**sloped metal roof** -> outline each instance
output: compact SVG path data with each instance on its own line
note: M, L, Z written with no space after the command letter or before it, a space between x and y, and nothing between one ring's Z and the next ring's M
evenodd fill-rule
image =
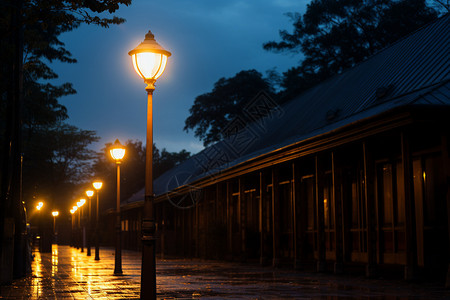
M450 15L448 14L390 46L363 62L341 74L333 77L303 93L281 107L273 106L270 98L255 99L253 104L270 110L268 117L257 120L249 124L242 131L207 148L161 176L154 181L155 195L162 195L174 189L217 173L256 157L304 140L383 113L398 107L420 105L434 106L439 105L450 106L450 85L449 81L450 51L449 27Z

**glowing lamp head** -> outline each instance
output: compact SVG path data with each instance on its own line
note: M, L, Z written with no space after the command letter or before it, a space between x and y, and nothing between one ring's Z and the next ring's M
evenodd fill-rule
M93 196L94 192L93 190L88 190L87 189L86 194L89 198Z
M78 206L76 204L74 207L73 205L71 212L72 214L76 212L78 210Z
M44 203L42 201L37 203L39 204L36 206L37 210L41 210L42 206L43 208Z
M92 185L93 185L93 186L96 190L100 190L102 188L103 182L99 180L95 180L97 181L94 181Z
M117 138L115 142L112 146L110 150L111 157L114 159L117 164L120 164L125 154L125 147L120 143L118 139Z
M55 217L59 215L59 212L57 211L52 211L52 216L53 216Z
M172 54L166 50L160 45L156 41L153 34L149 31L145 36L144 41L138 46L127 54L131 56L133 65L135 70L141 78L143 78L145 83L147 83L146 90L154 90L154 84L157 78L161 76L164 71L167 62L167 58Z
M83 206L86 202L86 199L82 198L78 203L77 201L77 206L79 207Z

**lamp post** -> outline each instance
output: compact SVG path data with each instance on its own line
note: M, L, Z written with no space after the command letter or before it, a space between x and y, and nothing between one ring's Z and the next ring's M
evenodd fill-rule
M78 216L79 216L80 237L81 251L82 252L84 252L84 231L83 212L83 205L84 205L86 201L83 197L78 203L77 201L77 205L80 209Z
M112 146L110 150L111 157L113 158L116 163L117 169L117 190L116 213L116 239L115 260L115 264L114 275L122 275L121 250L121 227L120 204L120 165L122 161L125 154L125 147L121 144L117 138L115 142Z
M44 204L41 200L36 207L36 208L38 211L38 225L39 243L39 251L42 252L43 250L43 236L42 223L41 210L44 205Z
M152 96L155 88L154 84L157 78L161 76L166 66L167 60L171 53L158 44L150 30L145 36L144 41L134 49L127 53L131 56L134 69L147 85L146 90L148 95L147 112L146 160L145 169L145 190L144 213L141 226L142 230L142 252L141 285L141 299L156 299L156 265L155 252L156 244L155 229L156 229L153 212L153 202L154 198L153 187L153 125Z
M59 212L57 211L52 211L53 221L53 231L54 239L55 243L57 243L57 239L56 224L56 218L59 214Z
M91 209L92 211L91 205L92 207L91 199L94 193L94 191L92 190L88 190L85 192L88 197L88 220L87 225L88 229L87 238L87 256L91 256L91 214Z
M100 260L99 251L99 194L101 187L102 189L103 182L99 180L97 180L93 182L93 187L96 189L97 193L96 212L96 216L95 233L96 237L95 244L95 260Z
M75 246L74 230L74 226L75 222L74 213L77 211L78 207L79 206L73 206L71 210L70 209L72 225L71 230L71 246Z

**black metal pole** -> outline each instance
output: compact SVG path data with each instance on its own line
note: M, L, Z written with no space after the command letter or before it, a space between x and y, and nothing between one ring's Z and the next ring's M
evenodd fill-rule
M116 239L115 260L115 264L114 275L121 275L123 274L122 270L121 257L121 226L120 205L120 162L117 162L117 187L116 220Z
M78 213L78 223L76 220L76 227L75 225L76 231L76 248L79 249L80 247L80 220L81 208L79 208L77 209Z
M88 220L87 225L88 229L86 234L87 236L87 256L91 256L91 197L88 197Z
M81 206L80 209L80 235L81 251L83 254L84 250L84 221L83 206Z
M95 260L100 260L99 251L99 190L97 190L97 194L96 209L96 218L95 233L96 237L95 246Z
M148 94L147 115L147 130L146 153L145 178L145 189L144 216L142 222L142 258L141 281L141 299L156 299L156 263L155 248L156 250L155 225L153 211L153 202L154 198L153 191L153 128L152 97L154 88L149 85L146 89Z

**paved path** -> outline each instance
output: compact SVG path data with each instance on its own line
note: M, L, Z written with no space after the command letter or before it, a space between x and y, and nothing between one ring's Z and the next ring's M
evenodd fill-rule
M325 274L298 272L288 269L277 269L252 265L211 261L178 259L157 260L158 299L328 299L339 299L343 298L362 299L450 299L450 292L436 285L428 284L409 284L400 280L390 280L366 279L361 276L337 276ZM99 262L94 260L94 256L88 257L75 248L53 245L52 253L43 253L35 252L35 259L32 265L32 276L15 281L12 285L0 287L0 299L138 299L140 290L140 253L131 251L123 251L123 268L124 276L113 276L114 256L113 249L101 249Z

